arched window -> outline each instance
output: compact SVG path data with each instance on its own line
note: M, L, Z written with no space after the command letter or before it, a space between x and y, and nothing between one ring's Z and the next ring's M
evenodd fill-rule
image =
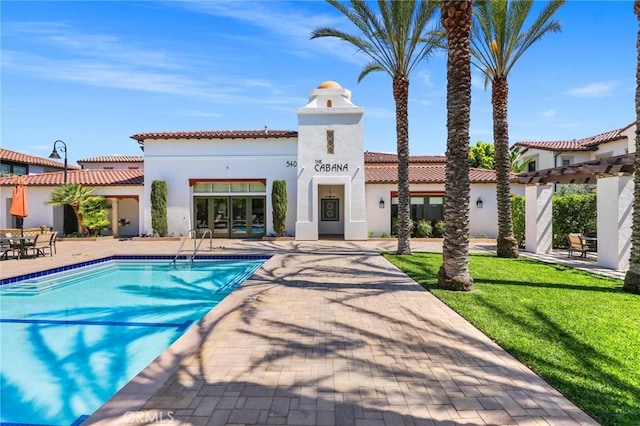
M331 108L332 106L332 102L331 100L327 100L327 108Z

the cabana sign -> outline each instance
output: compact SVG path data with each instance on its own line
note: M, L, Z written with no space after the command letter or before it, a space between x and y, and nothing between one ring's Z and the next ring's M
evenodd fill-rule
M337 163L323 163L322 160L315 160L315 172L348 172L348 163L339 164Z

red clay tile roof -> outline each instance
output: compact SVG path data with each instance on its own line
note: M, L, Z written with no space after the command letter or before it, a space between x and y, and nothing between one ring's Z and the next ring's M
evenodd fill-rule
M581 151L594 150L594 147L603 143L617 140L622 137L622 132L630 126L625 126L627 127L603 133L593 136L581 139L576 139L564 141L524 141L518 142L513 146L519 146L544 150L559 151Z
M103 156L93 157L82 159L77 161L78 164L87 163L121 163L144 162L144 156L119 156L113 155L115 156Z
M149 139L240 139L245 138L252 139L289 138L294 138L298 136L298 132L290 130L278 130L266 129L264 130L241 130L219 131L209 130L211 131L193 131L161 132L137 133L130 137L140 142Z
M51 159L29 155L9 150L0 148L0 160L4 160L13 162L30 164L43 166L52 168L56 168L62 170L64 167L64 163L62 162L55 161ZM67 169L70 170L75 170L79 169L79 167L72 165L68 164Z
M432 165L428 166L418 165L412 165L409 169L409 181L414 184L423 183L445 183L445 165ZM365 165L365 183L370 184L397 183L397 167L393 166ZM496 183L496 175L495 171L491 170L471 168L469 173L470 183Z
M393 153L385 153L365 151L364 156L364 163L397 163L397 154ZM446 163L446 156L442 155L420 155L418 156L410 156L408 160L412 163Z
M90 170L78 170L68 171L67 176L67 183L76 183L89 186L128 185L143 185L144 179L144 170L115 169L107 170L100 169L96 170L88 169ZM64 172L47 173L28 175L24 176L27 186L58 186L64 183ZM0 186L13 186L15 177L5 177L0 179Z

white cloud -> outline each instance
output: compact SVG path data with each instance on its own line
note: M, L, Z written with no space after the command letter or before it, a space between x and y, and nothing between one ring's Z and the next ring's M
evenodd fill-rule
M418 76L425 86L429 88L433 88L434 84L430 73L425 71L420 71L417 76Z
M550 109L548 110L543 112L543 117L548 118L552 118L556 116L557 115L557 111L554 109Z
M472 71L472 88L479 89L484 91L490 89L490 84L485 86L486 78L484 74L480 72L476 71L476 72Z
M602 97L607 95L611 93L614 89L616 85L615 82L609 82L598 82L589 84L585 86L569 89L566 93L572 96L583 97Z
M171 4L200 13L237 20L261 29L262 33L252 43L267 43L271 40L273 48L299 57L312 57L321 54L328 54L348 63L363 65L369 61L368 57L359 52L355 48L340 40L333 38L322 38L310 41L311 32L317 27L330 27L352 32L353 28L349 21L336 11L332 14L328 13L311 13L295 2L291 3L270 1L253 2L239 1L226 2L214 1L188 0ZM332 12L332 7L327 4L327 10ZM287 23L282 25L276 23Z
M275 83L268 80L237 76L215 75L211 70L216 68L210 64L203 64L200 57L197 64L179 53L135 46L120 38L109 35L83 33L64 23L30 22L13 22L4 26L4 37L9 35L47 46L36 54L5 48L3 52L2 70L26 74L42 79L73 82L88 85L199 98L222 103L237 104L247 103L301 105L300 97L283 96L282 83Z

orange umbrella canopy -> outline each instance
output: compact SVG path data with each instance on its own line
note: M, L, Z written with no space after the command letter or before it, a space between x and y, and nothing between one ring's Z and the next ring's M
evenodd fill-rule
M25 179L21 176L18 176L15 181L15 184L12 195L12 199L10 209L10 215L21 218L24 218L28 216L28 205Z

